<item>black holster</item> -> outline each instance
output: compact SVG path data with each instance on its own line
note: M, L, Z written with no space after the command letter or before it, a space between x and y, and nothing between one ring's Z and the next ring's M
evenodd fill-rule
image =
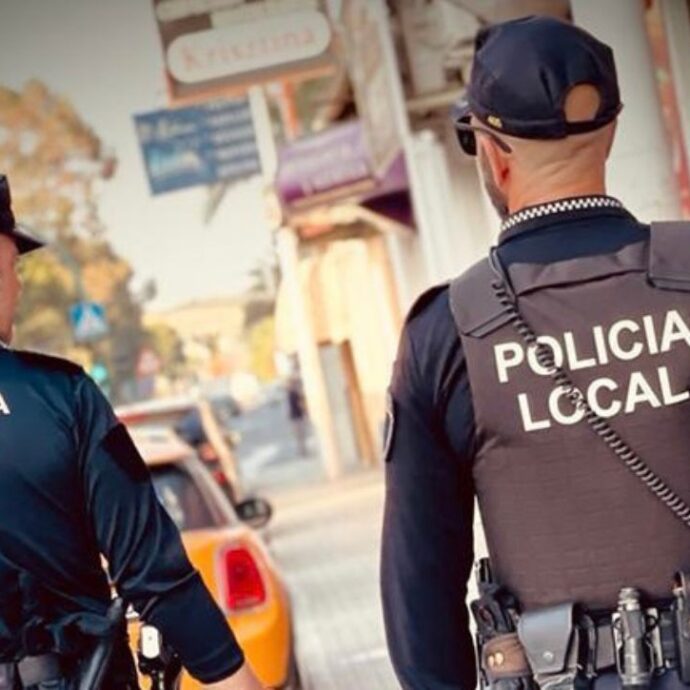
M517 635L516 624L518 612L517 601L509 592L495 583L493 579L488 559L483 559L478 563L477 576L479 598L471 603L470 607L476 624L476 638L478 673L482 688L494 690L532 690L531 673Z

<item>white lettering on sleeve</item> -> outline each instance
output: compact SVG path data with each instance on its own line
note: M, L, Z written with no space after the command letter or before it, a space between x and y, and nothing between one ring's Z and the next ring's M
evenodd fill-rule
M510 342L499 344L494 347L495 359L499 382L503 383L507 383L509 378L507 373L508 369L520 365L524 360L524 351L521 345L515 342Z
M621 413L622 405L621 401L617 400L612 401L608 407L604 407L598 399L599 390L604 388L610 391L616 391L618 388L618 384L610 378L603 378L593 381L588 390L587 398L590 406L594 412L603 418L611 418Z
M636 333L640 330L640 326L635 322L629 319L624 319L613 324L609 332L609 347L613 355L617 358L623 361L628 361L636 359L642 354L644 347L641 342L635 342L629 349L625 350L620 343L620 335L622 331L627 331L632 333Z
M2 394L0 392L0 415L7 416L11 414L10 408Z
M641 372L634 372L631 376L625 406L625 413L629 414L633 412L639 403L646 402L650 404L653 408L658 408L662 406L660 401Z
M547 419L533 421L530 408L529 400L526 394L523 393L518 395L518 401L524 427L525 431L530 432L548 429L551 427L551 422Z
M679 341L684 341L690 347L690 330L680 314L677 310L670 310L667 314L665 319L660 351L664 352L670 351L672 343Z

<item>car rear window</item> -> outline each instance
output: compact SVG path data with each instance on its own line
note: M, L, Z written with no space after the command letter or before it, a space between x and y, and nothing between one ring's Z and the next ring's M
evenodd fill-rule
M196 483L192 475L185 470L183 466L171 464L151 467L151 473L154 486L158 499L181 531L211 528L219 526L219 521L209 505L207 499Z

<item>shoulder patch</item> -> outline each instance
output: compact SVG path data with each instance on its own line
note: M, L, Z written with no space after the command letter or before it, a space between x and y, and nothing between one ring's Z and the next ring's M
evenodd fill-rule
M484 337L510 321L509 315L496 296L492 287L495 276L488 257L476 263L460 276L451 282L450 291L450 308L459 334L463 336Z
M149 470L126 429L123 424L118 424L110 430L101 443L102 447L111 458L133 481L138 482L146 481L149 477Z
M385 463L391 462L392 456L393 438L394 438L396 422L395 417L395 405L393 397L389 389L386 395L386 413L384 425L382 455Z
M72 375L84 373L81 366L68 360L31 351L13 350L13 352L18 359L29 366L37 367L50 372L59 372Z
M437 296L448 289L450 284L449 282L444 282L444 283L434 286L421 293L414 302L407 315L404 323L407 323L424 311L427 306L432 303Z

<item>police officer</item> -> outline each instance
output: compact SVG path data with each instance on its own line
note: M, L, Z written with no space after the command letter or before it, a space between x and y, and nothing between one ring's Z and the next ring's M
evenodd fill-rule
M470 689L476 686L475 660L465 599L473 558L473 505L477 498L492 567L483 569L485 598L477 603L481 641L480 676L484 684L508 687L603 687L677 686L688 681L687 616L683 613L690 562L690 463L686 460L690 431L690 228L681 224L643 225L605 191L605 168L621 106L612 50L581 29L550 18L531 17L487 27L478 34L470 85L455 117L460 142L467 153L476 154L487 191L503 220L497 245L489 257L449 284L434 288L418 299L405 324L392 380L386 450L387 485L382 554L382 593L390 655L402 686L413 690Z
M256 690L260 687L224 617L185 554L178 531L156 498L146 467L128 435L94 382L77 366L61 359L9 349L20 287L17 268L20 257L42 245L16 225L11 208L7 177L0 176L0 681L7 688L45 684L55 688L56 678L72 674L83 656L107 630L106 612L111 598L109 581L101 564L101 554L107 561L109 575L119 594L136 609L144 620L158 628L191 675L207 686L224 690ZM110 688L136 687L136 676L123 631L105 683Z

